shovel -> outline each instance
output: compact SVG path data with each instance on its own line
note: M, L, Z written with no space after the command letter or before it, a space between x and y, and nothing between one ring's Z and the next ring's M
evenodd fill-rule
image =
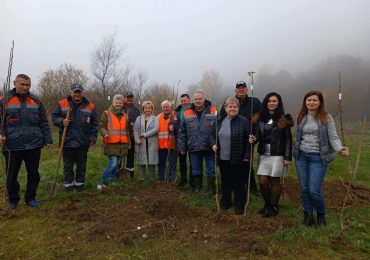
M126 162L126 156L122 156L121 168L117 170L116 176L119 181L124 182L129 181L131 177L130 176L130 172L125 168Z
M47 198L54 197L55 197L60 187L60 184L57 183L57 177L59 170L61 162L61 156L62 158L64 144L68 126L64 126L62 137L60 145L57 163L56 170L54 176L53 181L49 181L47 184L45 193ZM67 113L66 118L68 120L70 120L70 116L71 110L70 108Z

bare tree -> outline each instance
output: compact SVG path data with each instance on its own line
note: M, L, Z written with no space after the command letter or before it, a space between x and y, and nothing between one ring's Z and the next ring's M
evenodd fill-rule
M38 93L44 104L47 111L50 112L60 99L64 98L69 94L70 88L71 83L78 83L86 87L88 82L88 78L85 74L82 69L77 68L70 64L62 64L56 69L51 69L42 73L37 87Z
M144 91L142 98L142 101L149 100L153 102L155 111L153 112L158 115L161 111L161 102L167 99L170 100L172 96L172 88L171 86L167 84L163 84L159 85L160 84L155 83Z
M218 72L214 70L209 70L205 72L204 72L200 81L196 84L191 84L188 88L188 92L191 97L196 90L200 89L204 91L207 99L211 100L213 105L218 106L222 105L224 97L224 95L220 95L223 91L222 89L223 83Z
M145 86L146 83L148 79L148 76L146 72L144 71L138 71L133 78L134 87L136 99L140 104L141 100Z
M96 80L92 86L93 87L93 91L100 95L103 100L107 100L108 95L113 94L117 92L121 84L120 74L121 70L121 64L125 48L123 46L119 46L116 41L116 34L111 34L103 38L102 42L96 47L92 55L92 63L91 67L92 73Z
M202 78L199 83L199 84L205 93L207 97L211 97L214 102L217 97L216 94L222 87L222 83L223 84L218 72L214 70L210 70L205 72L204 71Z

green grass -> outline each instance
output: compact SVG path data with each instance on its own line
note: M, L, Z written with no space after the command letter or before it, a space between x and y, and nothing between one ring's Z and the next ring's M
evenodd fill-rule
M283 201L279 213L293 224L288 228L278 228L273 234L256 238L258 242L255 250L247 253L242 253L229 248L225 249L211 244L207 245L194 241L182 241L174 239L167 239L164 244L163 237L147 240L137 239L132 246L125 246L108 238L104 241L94 241L90 225L65 219L55 218L53 212L65 208L70 198L79 198L79 193L66 194L63 190L59 191L55 200L45 200L44 195L46 182L53 179L58 152L56 148L42 150L42 157L40 165L41 181L38 192L38 197L41 202L42 210L21 207L14 212L4 216L0 215L0 259L54 259L58 258L97 259L230 259L242 257L251 258L282 258L289 259L304 258L337 259L341 258L360 259L366 259L370 253L370 206L358 206L346 209L344 213L346 228L338 242L332 242L340 232L339 213L329 210L327 217L327 226L322 229L308 228L302 225L302 210L298 211L297 207ZM101 146L97 145L89 149L86 182L86 193L95 193L97 184L107 163L107 158L103 156ZM370 135L366 135L357 178L357 182L370 187L370 145ZM208 208L212 213L217 211L215 201L205 193L193 194L183 192L179 194L180 199L189 202L191 207ZM327 179L349 179L346 160L337 155L334 162L330 164L327 175ZM98 200L109 202L124 200L133 194L122 194L118 192L97 195ZM351 153L350 161L354 170L359 135L354 135L349 137L347 141L350 145ZM263 203L262 198L252 196L248 211L253 213L257 212ZM22 195L25 188L25 170L23 165L19 175ZM112 189L125 189L129 190L133 188L131 183L117 184ZM142 183L140 188L149 191L153 188L150 181ZM93 207L90 202L86 201L82 198L79 206L88 207ZM289 176L297 177L294 167L290 167ZM62 166L58 176L58 182L63 183ZM0 206L5 207L4 201ZM266 220L267 223L275 220ZM231 208L230 214L234 214Z

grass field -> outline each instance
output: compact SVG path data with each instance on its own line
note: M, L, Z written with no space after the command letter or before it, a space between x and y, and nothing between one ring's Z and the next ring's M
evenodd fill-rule
M223 259L276 258L294 259L299 258L330 259L368 259L370 254L370 198L362 198L366 203L350 205L344 212L345 231L341 232L339 210L328 209L327 225L324 229L308 228L301 224L302 212L299 205L294 204L287 200L282 200L279 217L271 219L263 219L256 213L263 204L262 198L252 196L247 216L235 216L232 210L225 213L217 213L215 201L204 194L190 194L187 190L179 191L172 185L134 181L110 187L109 192L101 193L96 192L96 185L108 160L102 155L101 146L96 145L89 150L86 184L86 191L81 193L73 192L68 194L61 190L53 201L45 199L44 194L46 182L52 179L57 159L57 148L43 149L40 170L42 177L38 192L41 207L34 209L22 205L16 210L8 210L2 196L0 203L0 259L54 259L58 258L89 259ZM370 135L366 135L355 187L366 186L370 189ZM329 168L326 180L349 179L346 160L337 156ZM347 140L350 145L351 153L350 161L354 169L357 153L359 135L352 135ZM25 170L23 166L19 176L22 198L25 188ZM296 170L292 167L289 171L289 175L296 179ZM142 227L145 233L132 230L136 225ZM57 180L62 183L62 170Z

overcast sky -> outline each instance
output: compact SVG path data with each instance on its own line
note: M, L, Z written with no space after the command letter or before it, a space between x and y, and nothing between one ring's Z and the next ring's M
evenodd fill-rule
M29 74L35 82L42 72L58 66L63 63L69 63L84 69L86 73L90 73L91 53L96 45L100 43L103 36L115 32L119 43L126 46L126 60L136 68L147 72L150 81L172 84L180 79L183 86L198 82L204 71L211 69L218 71L225 84L233 86L236 81L248 80L246 72L250 70L258 71L267 67L273 70L284 69L294 72L302 71L310 68L323 59L332 56L346 54L366 59L370 58L370 0L271 0L267 1L233 0L226 1L216 0L134 0L130 1L116 0L0 0L0 79L5 80L11 41L15 40L15 48L13 74L24 73Z

